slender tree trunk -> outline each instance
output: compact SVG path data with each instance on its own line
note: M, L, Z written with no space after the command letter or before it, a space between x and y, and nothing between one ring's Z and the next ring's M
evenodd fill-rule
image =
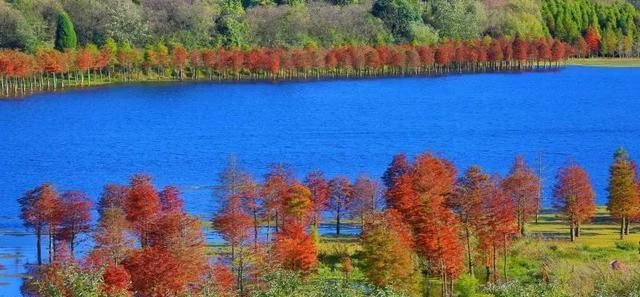
M508 257L507 240L507 236L508 235L504 234L504 243L503 250L504 256L503 254L504 260L504 280L506 281L508 276L507 273L508 269Z
M267 229L266 240L269 241L269 238L271 230L271 219L270 215L267 215Z
M259 224L256 210L253 211L254 223L254 245L257 250L258 242Z
M620 229L620 240L624 240L625 232L625 221L626 217L624 216L622 216L621 224Z
M42 258L41 243L42 231L41 227L37 227L39 228L36 228L36 238L37 256L37 261L38 265L42 265Z
M575 224L572 222L570 225L570 241L573 242L575 241L575 230L576 232L575 228Z
M493 248L493 255L492 259L493 269L493 282L496 283L497 281L498 276L497 265L497 250L495 246L495 245L491 248Z
M53 263L54 259L54 242L53 231L51 227L49 227L48 235L49 239L49 263Z
M467 253L468 265L469 275L474 276L473 260L470 241L471 237L469 228L465 226L465 233L466 245Z
M75 239L76 235L74 234L72 234L70 238L70 255L72 259L75 259L75 255L74 251L75 247Z
M242 246L239 247L238 258L239 258L238 275L237 280L238 288L240 292L240 296L243 296L243 290L244 292L243 283L243 270L244 266L243 259Z
M630 227L630 219L627 218L625 224L625 235L629 235Z
M338 209L336 213L336 235L339 236L340 234L340 222L341 218L340 209Z

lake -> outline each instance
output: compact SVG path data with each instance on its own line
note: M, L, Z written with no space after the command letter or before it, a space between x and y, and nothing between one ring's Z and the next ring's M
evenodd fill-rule
M229 155L235 155L247 170L261 177L272 162L291 164L300 178L311 169L322 169L328 176L345 175L352 177L365 173L377 178L382 175L393 154L404 152L410 155L432 151L452 160L460 171L475 163L492 173L506 174L516 154L523 154L532 165L542 164L545 192L545 205L550 205L550 193L556 169L568 160L577 161L589 171L601 205L606 203L606 185L609 165L616 147L625 146L633 157L640 158L640 68L566 67L557 72L465 75L445 77L267 83L199 83L117 86L34 95L23 100L0 101L0 256L0 296L17 297L24 264L35 262L33 237L25 234L18 216L17 198L30 188L47 181L55 183L59 190L81 189L96 199L105 183L125 183L132 174L142 172L152 175L157 186L176 185L183 189L187 210L208 219L217 205L210 190Z

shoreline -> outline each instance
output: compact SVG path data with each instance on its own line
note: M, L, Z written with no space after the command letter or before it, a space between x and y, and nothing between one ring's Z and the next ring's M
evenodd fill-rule
M559 65L532 66L528 68L518 69L509 68L494 70L487 69L478 71L458 71L452 70L440 72L436 71L422 71L415 73L408 71L404 73L384 73L378 74L364 73L349 75L313 75L289 77L285 76L272 78L268 77L249 77L242 76L238 78L229 77L225 78L216 77L212 79L204 78L193 78L175 79L164 77L160 78L143 76L138 79L129 79L125 80L115 77L110 81L106 79L98 79L80 86L72 80L64 80L66 87L60 87L41 90L30 90L25 88L24 92L19 89L17 95L13 94L8 96L0 94L0 102L5 101L23 100L35 95L51 93L63 93L68 91L89 90L115 86L153 85L158 86L182 84L198 84L202 83L225 84L244 84L263 83L270 84L339 81L351 81L385 79L420 78L441 78L451 76L488 74L516 74L558 72L567 67L621 68L640 68L640 58L572 58Z
M15 93L8 95L0 94L0 102L5 101L23 100L32 96L42 94L63 93L68 91L91 90L105 87L118 86L152 85L159 86L185 84L253 84L257 83L266 84L344 81L353 81L387 79L420 78L440 78L467 75L545 73L561 71L565 66L572 66L566 63L556 65L551 64L539 65L533 65L519 69L515 67L511 68L507 67L503 69L465 70L455 70L439 71L432 69L423 69L412 71L381 73L368 73L364 72L348 74L333 73L320 75L306 75L302 74L288 75L279 75L275 77L246 76L234 77L194 78L186 78L180 79L164 77L160 78L143 76L137 79L130 79L124 80L118 77L113 77L110 82L107 78L93 80L92 82L81 85L74 81L67 79L57 81L64 82L65 87L46 88L41 90L29 88L17 89Z
M605 68L640 68L640 58L572 58L574 59L569 59L566 63L567 66L594 67Z

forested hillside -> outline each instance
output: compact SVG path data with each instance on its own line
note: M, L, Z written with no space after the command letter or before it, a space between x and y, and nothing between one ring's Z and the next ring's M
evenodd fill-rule
M89 44L104 45L110 38L119 44L127 43L130 47L141 48L163 44L170 46L180 43L187 48L294 48L311 47L330 48L344 45L417 44L431 44L448 40L468 40L485 36L498 37L513 37L517 34L530 41L544 36L556 38L580 48L591 46L598 47L601 55L612 56L637 55L640 50L638 31L640 20L638 11L631 2L603 0L344 0L190 0L5 0L0 3L0 47L34 52L40 48L63 48L60 38L67 37L66 47L77 47ZM62 36L65 30L75 36Z

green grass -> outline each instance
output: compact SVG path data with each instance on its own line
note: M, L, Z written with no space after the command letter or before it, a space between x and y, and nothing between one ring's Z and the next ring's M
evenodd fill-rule
M579 59L570 59L567 63L567 65L582 66L587 66L610 67L640 67L640 58L589 58L587 59L583 58Z
M591 297L594 291L602 292L599 296L611 297L632 296L624 292L640 290L640 285L627 285L637 283L640 279L640 224L634 224L630 235L623 241L619 240L619 224L609 216L605 208L600 207L592 222L582 226L582 234L574 243L569 240L568 227L559 214L547 210L540 216L538 222L527 224L527 237L515 239L510 246L507 269L508 279L526 288L528 285L535 293L542 286L548 285L547 289L562 293L554 294L548 293L537 295L526 295L519 291L514 295L495 295L500 296L548 296ZM323 236L318 247L318 256L319 260L317 272L312 277L317 280L341 280L345 277L342 266L342 257L349 256L353 266L353 271L349 277L353 281L367 281L363 271L362 250L358 236ZM483 255L476 251L474 255L475 263L475 276L482 283L488 280L483 262ZM224 255L230 252L229 247L222 244L209 245L210 255ZM627 268L623 271L611 270L610 263L615 260L620 261ZM499 275L503 276L503 258L500 250L498 264ZM436 290L439 279L431 279ZM488 285L482 286L487 289L492 287Z
M591 223L583 225L581 235L573 244L569 240L569 228L556 213L550 213L541 215L537 224L529 224L528 229L531 237L546 241L554 241L560 244L567 245L584 244L596 248L601 248L614 247L619 238L619 227L618 223L612 220L604 208L599 208L594 219ZM625 241L635 243L637 247L640 247L640 231L637 227L632 230L630 235L625 238Z

